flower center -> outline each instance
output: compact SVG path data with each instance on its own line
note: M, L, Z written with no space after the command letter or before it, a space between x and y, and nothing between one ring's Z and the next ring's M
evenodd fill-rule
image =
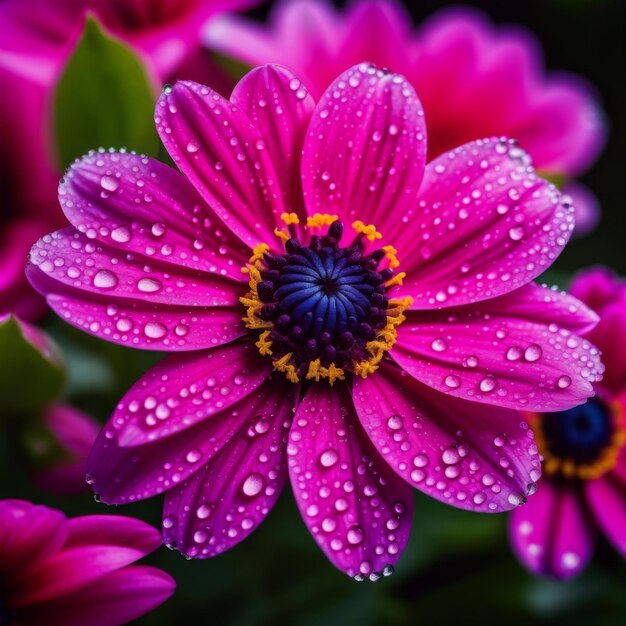
M405 319L403 312L410 303L410 298L394 299L388 297L388 289L402 282L403 273L394 275L394 270L399 264L393 247L387 246L371 250L372 242L381 237L374 226L354 222L355 237L349 245L341 247L344 227L335 215L318 214L308 218L305 233L308 238L306 245L297 237L295 226L300 222L295 214L282 214L282 219L287 223L287 231L277 229L276 234L284 243L284 253L272 253L266 243L256 247L248 265L241 270L250 274L250 291L241 300L247 310L245 321L249 329L262 331L256 344L261 354L272 356L274 368L283 372L292 383L305 379L327 379L331 385L348 374L366 376L377 369L379 362L397 339L396 327Z
M532 422L540 452L544 458L544 471L549 475L559 473L566 478L594 479L602 475L614 467L621 448L626 442L626 432L623 427L620 403L608 404L596 396L581 405L565 411L532 416Z

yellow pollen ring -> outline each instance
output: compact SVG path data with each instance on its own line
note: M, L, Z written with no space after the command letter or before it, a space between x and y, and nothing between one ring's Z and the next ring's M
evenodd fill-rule
M306 378L310 380L313 379L317 382L322 378L327 378L331 388L336 380L345 380L345 374L343 369L338 367L334 363L330 363L328 368L323 367L319 358L310 362Z
M608 405L615 422L610 442L601 452L600 457L590 463L577 463L572 459L562 459L551 452L543 432L541 415L534 413L527 413L526 416L534 432L536 444L543 459L542 467L544 475L552 476L558 474L570 479L592 480L600 477L615 467L622 449L626 443L626 431L624 421L623 405L617 400Z
M366 344L366 348L372 357L359 362L354 365L354 373L363 378L377 370L380 363L384 356L395 344L397 340L397 328L406 318L404 312L411 304L413 300L410 296L399 299L393 299L389 300L389 307L387 310L387 324L383 328L378 330L376 334L376 338Z
M362 234L370 241L378 240L382 238L382 234L376 230L376 228L373 224L365 225L363 221L358 220L352 223L352 227L357 233Z
M295 366L290 363L289 362L292 357L292 353L288 353L284 355L284 356L277 360L273 361L273 366L275 370L285 373L286 376L289 381L295 383L299 382L299 378Z
M313 216L307 217L307 224L306 224L308 228L313 228L325 226L329 226L340 218L336 215L325 213L315 213Z

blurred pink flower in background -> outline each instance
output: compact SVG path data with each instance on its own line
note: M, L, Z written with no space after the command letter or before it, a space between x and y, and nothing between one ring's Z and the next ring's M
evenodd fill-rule
M0 102L0 143L3 147L0 163L0 182L3 188L0 203L0 313L14 312L26 319L36 319L44 310L43 302L29 286L23 274L23 264L33 240L63 222L57 199L57 186L61 175L52 134L52 103L54 89L81 32L88 14L96 15L109 33L131 45L145 63L156 85L175 78L188 78L228 84L199 44L200 30L217 11L234 10L255 4L255 0L27 0L3 0L0 4L0 81L4 92Z
M318 97L336 76L354 64L366 61L404 75L415 88L423 105L428 125L428 160L448 150L478 138L503 135L517 140L530 154L537 171L556 180L567 181L583 172L593 163L604 143L605 126L594 89L582 79L574 75L545 71L541 46L532 34L520 27L494 25L484 13L464 7L446 9L434 14L415 30L410 17L400 2L389 0L366 0L351 2L345 10L337 10L329 0L295 0L275 3L267 25L237 16L221 16L208 26L206 41L208 46L253 66L265 63L280 63L294 71L309 87L314 97ZM598 203L589 191L567 184L563 190L575 198L577 234L582 234L593 228L598 220Z
M28 277L62 319L98 337L128 346L176 352L154 367L127 393L100 434L88 463L89 480L105 503L126 503L166 492L163 538L189 556L205 558L224 552L250 534L270 512L289 476L304 522L332 563L351 576L377 578L399 558L410 532L413 486L453 506L484 512L509 510L531 495L541 472L531 432L515 409L560 410L586 400L602 370L596 349L576 336L596 323L596 315L573 297L532 283L558 256L574 228L571 207L552 184L536 176L527 153L506 139L478 139L426 163L426 122L418 97L405 78L362 63L341 74L316 103L299 77L277 65L257 68L242 78L228 101L209 88L186 80L164 90L154 115L161 139L183 174L153 159L126 152L96 151L72 165L59 190L60 203L72 225L42 238L32 249Z
M159 533L153 528L139 520L118 516L84 516L68 519L61 511L21 500L0 500L0 612L0 623L32 626L118 626L139 618L160 605L172 595L176 584L169 575L155 567L131 565L138 560L157 549L161 543Z
M98 422L78 409L63 404L56 400L36 414L18 415L0 415L4 419L15 419L17 428L20 432L19 443L30 471L32 480L43 490L60 495L74 495L86 491L87 487L84 479L88 454L97 436L100 426ZM57 347L41 329L18 318L13 317L25 339L48 361L56 367L63 368L62 357ZM0 326L8 321L10 316L0 314Z
M597 268L581 272L573 281L570 291L598 312L600 320L596 327L585 336L602 351L606 369L603 380L596 384L597 395L578 407L563 412L534 415L532 422L544 461L544 475L537 493L527 506L512 513L510 520L511 541L518 558L534 573L565 579L576 576L591 559L599 530L622 556L626 556L626 358L626 281L615 276L609 269Z

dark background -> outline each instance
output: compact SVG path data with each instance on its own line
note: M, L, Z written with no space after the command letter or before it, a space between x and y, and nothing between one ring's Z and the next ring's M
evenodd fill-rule
M575 626L623 624L626 614L626 567L618 555L601 539L592 565L577 579L566 584L537 579L526 573L511 554L506 535L506 516L481 515L452 509L416 492L416 512L411 540L393 575L376 583L356 583L332 567L306 531L287 487L278 505L257 532L228 553L209 561L188 561L164 548L147 560L171 573L179 585L174 597L154 613L137 622L145 626L194 624L328 626L424 625L475 624L500 626L565 624ZM543 44L548 68L581 74L597 87L610 124L609 141L599 161L581 180L599 196L604 213L599 227L591 236L573 241L557 262L555 275L565 279L580 266L602 263L626 274L625 236L626 186L624 155L625 3L621 0L543 0L507 2L495 1L466 3L486 10L497 23L516 22L533 31ZM127 350L88 337L51 318L46 327L62 345L70 364L69 400L103 420L109 415L116 401L158 356ZM89 496L63 500L39 492L18 472L9 471L0 477L0 494L13 494L62 508L70 515L102 512L104 507ZM160 498L106 512L134 515L160 527ZM417 22L448 3L417 0L406 4ZM14 449L0 450L10 468L19 462ZM267 14L266 6L252 13L261 20Z

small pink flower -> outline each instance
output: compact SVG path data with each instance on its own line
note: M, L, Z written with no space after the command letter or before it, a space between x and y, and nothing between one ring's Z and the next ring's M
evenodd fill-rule
M93 515L68 519L61 511L21 500L0 500L0 553L0 623L27 626L116 626L138 618L153 610L173 594L175 583L169 575L155 567L131 565L136 561L157 549L160 544L159 534L154 528L136 519L112 515L98 516Z
M156 108L157 130L183 175L156 160L122 152L95 152L75 163L60 187L60 203L73 226L44 237L33 248L27 274L60 317L92 334L124 345L175 352L146 374L126 395L101 433L88 462L89 480L106 503L126 503L165 492L164 539L190 556L204 558L219 554L245 538L269 513L289 476L301 513L314 538L335 565L352 576L376 578L398 559L409 534L414 486L451 505L483 512L503 511L524 502L540 474L532 433L514 409L555 410L569 408L588 397L602 369L595 348L576 336L595 324L595 314L572 297L530 282L554 261L573 230L573 213L553 185L537 177L525 152L506 139L480 139L445 154L427 165L425 116L414 90L404 78L363 63L340 75L317 104L297 76L277 65L254 69L237 85L229 101L207 87L184 81L166 89Z
M585 336L602 350L606 370L603 380L596 385L597 395L578 407L565 411L532 416L532 422L544 461L544 477L536 495L525 509L514 511L510 519L510 534L513 547L520 561L533 573L563 579L567 579L579 574L591 558L598 533L604 534L622 556L626 556L626 389L626 283L607 269L597 268L581 272L573 281L571 289L579 298L595 308L600 317L599 324Z
M28 320L36 319L45 311L42 300L31 289L24 277L22 267L32 240L63 224L56 202L58 180L61 176L54 145L51 107L57 83L83 27L86 15L92 12L101 20L106 30L129 44L138 52L156 83L178 77L216 81L221 74L200 48L200 29L217 11L233 10L254 4L254 0L73 0L69 1L31 0L3 0L0 4L2 35L0 39L0 81L7 96L0 99L0 143L12 147L0 159L2 194L0 201L0 313L13 312Z
M561 73L547 73L543 66L541 46L530 33L518 27L496 26L481 12L457 7L437 12L416 30L402 5L392 0L364 0L352 2L345 11L338 11L329 0L296 0L277 3L266 26L235 16L220 17L208 26L207 45L253 66L268 62L284 64L296 73L318 98L336 76L358 62L368 61L404 75L415 88L424 107L429 137L428 160L469 141L492 135L513 137L531 154L536 168L545 175L569 178L582 172L594 161L604 142L605 129L593 89L578 77ZM574 205L584 219L577 220L577 232L581 234L595 225L597 205L589 191L582 196L590 201Z

